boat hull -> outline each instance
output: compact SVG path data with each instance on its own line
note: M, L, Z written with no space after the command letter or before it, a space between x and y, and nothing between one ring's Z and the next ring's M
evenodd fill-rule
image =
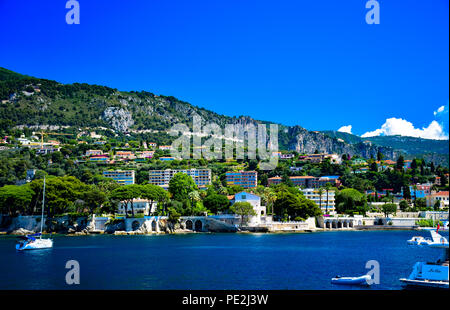
M49 239L36 239L35 241L31 242L27 242L16 244L16 250L20 251L31 250L45 249L52 248L53 246L53 240Z
M403 278L399 280L403 283L405 287L410 288L428 288L437 289L435 288L442 289L449 289L449 282L441 281L418 280L412 279L407 279Z
M332 284L343 285L362 285L366 286L371 284L369 282L371 278L369 275L363 275L365 276L357 277L348 277L332 278L331 282Z

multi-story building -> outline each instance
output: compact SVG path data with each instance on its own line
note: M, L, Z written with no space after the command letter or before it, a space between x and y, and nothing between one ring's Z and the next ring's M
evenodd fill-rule
M115 158L119 160L132 160L136 158L136 157L133 152L129 151L117 151L115 155Z
M149 183L160 186L164 188L168 188L170 181L176 173L184 173L192 177L196 185L200 188L206 187L207 185L211 184L211 169L186 169L182 170L174 169L167 169L165 170L149 170Z
M257 172L255 171L240 171L236 172L226 172L226 181L228 186L238 185L244 188L253 188L257 187Z
M103 151L101 150L87 150L85 154L85 156L90 157L88 156L99 155L103 155Z
M449 191L442 191L438 192L434 192L427 196L426 197L427 207L434 207L436 201L439 201L441 210L442 209L445 208L449 208Z
M319 189L315 188L308 188L306 189L302 189L302 192L306 198L315 202L321 209L324 214L328 211L328 214L335 214L335 191L333 190L329 190L328 193L328 199L327 197L327 193L324 189L322 193L320 196Z
M412 199L421 198L427 198L425 197L431 194L431 190L432 184L426 183L428 184L422 184L410 185L409 188L411 196Z
M314 188L325 187L327 183L334 187L340 187L341 183L338 176L325 176L321 177L307 176L292 176L288 178L290 179L294 186L305 188ZM268 185L274 185L279 184L283 181L281 177L277 176L278 177L273 177L268 179Z
M103 171L103 173L104 177L111 178L121 185L126 185L135 184L135 171L133 170L111 170L107 171Z

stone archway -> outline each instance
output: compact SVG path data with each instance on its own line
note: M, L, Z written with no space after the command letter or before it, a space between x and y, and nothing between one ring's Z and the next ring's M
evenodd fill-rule
M153 220L151 225L152 231L152 232L156 232L157 230L157 224L156 220Z
M195 231L202 231L203 225L202 221L201 220L197 220L196 222L195 220Z
M332 223L332 228L336 229L337 227L337 223L338 222L334 221Z
M327 229L331 229L331 222L330 221L326 221L325 226Z
M136 220L132 222L132 230L135 231L139 229L140 225L139 221Z
M191 220L187 220L185 224L186 225L186 229L191 230L193 230L193 222Z
M338 221L337 226L337 228L342 228L342 222L340 221Z
M349 227L352 228L353 226L353 221L350 221L349 223Z

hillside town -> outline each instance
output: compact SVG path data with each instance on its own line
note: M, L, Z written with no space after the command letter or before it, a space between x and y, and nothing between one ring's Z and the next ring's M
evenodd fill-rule
M0 199L1 229L3 233L33 230L39 209L35 206L42 197L41 189L45 176L48 190L46 198L49 208L47 215L53 224L47 223L49 230L70 233L134 233L208 231L314 231L324 229L381 229L412 228L430 225L430 221L441 221L442 225L448 225L449 192L448 188L448 168L434 165L418 158L406 159L401 155L396 161L384 159L380 152L375 158L323 153L302 154L292 151L274 152L280 161L273 171L260 170L258 160L178 160L171 156L171 146L152 141L132 140L131 136L121 140L112 138L93 131L81 131L77 134L23 130L18 130L15 136L4 136L0 142L0 155L2 159L0 170Z

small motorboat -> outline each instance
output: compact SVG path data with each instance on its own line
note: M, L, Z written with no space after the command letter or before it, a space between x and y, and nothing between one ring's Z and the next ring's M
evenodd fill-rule
M433 242L432 241L430 238L425 238L421 236L415 236L408 240L407 239L407 244L412 245L428 245Z
M369 275L362 275L364 276L354 277L347 277L335 276L337 277L331 279L331 283L333 284L346 285L365 285L367 286L371 284L369 281L371 280L371 276Z

